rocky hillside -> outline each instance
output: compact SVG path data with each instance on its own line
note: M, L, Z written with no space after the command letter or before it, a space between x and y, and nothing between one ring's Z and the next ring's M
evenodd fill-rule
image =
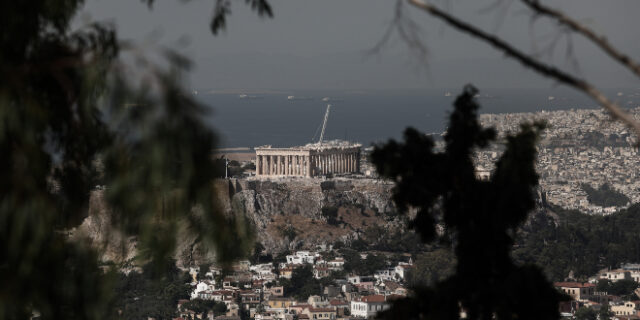
M395 207L391 199L392 184L378 180L364 179L335 179L322 181L314 179L260 180L253 179L231 179L216 181L221 207L229 213L245 216L255 229L257 241L261 242L267 251L275 254L287 249L312 248L319 244L330 244L339 240L345 242L358 238L370 227L377 226L389 230L402 230L402 224L396 214ZM118 263L129 261L135 256L136 242L134 238L126 238L116 230L110 230L110 212L104 201L102 190L96 190L91 195L88 218L72 233L74 237L88 238L101 253L101 260L105 262L112 261ZM215 256L201 247L196 238L186 230L181 230L180 240L176 252L176 258L180 266L198 265L203 262L211 262Z
M394 246L391 250L397 250L399 241L406 248L418 243L407 230L406 225L396 211L396 207L392 201L392 184L381 180L367 179L332 179L323 181L316 179L261 180L257 179L231 179L216 181L221 207L228 213L243 216L251 223L256 233L256 240L260 242L268 253L276 254L288 249L314 248L318 245L340 242L346 243L358 239L365 239L368 245L388 243ZM95 190L91 196L89 214L81 226L72 232L74 237L88 238L101 253L101 261L120 263L133 260L136 252L136 239L124 237L118 230L110 230L110 212L103 199L103 190ZM175 256L179 266L190 266L215 260L214 254L205 250L194 235L187 230L181 230ZM532 212L520 232L522 237L548 226L556 226L558 217L545 203L543 198L538 192L537 209Z
M311 248L319 244L330 244L339 240L345 242L358 238L367 228L377 225L388 229L398 229L402 225L397 216L395 206L391 199L392 184L373 179L334 179L325 181L304 179L264 180L231 179L226 181L219 181L219 188L222 192L221 199L225 209L239 215L244 215L253 225L256 231L258 241L262 243L268 252L275 253L288 249L303 248Z

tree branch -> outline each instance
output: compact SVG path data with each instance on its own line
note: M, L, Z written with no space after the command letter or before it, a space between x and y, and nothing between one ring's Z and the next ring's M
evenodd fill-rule
M586 37L599 47L611 57L632 71L636 76L640 77L640 64L636 63L628 56L624 54L611 45L606 38L606 37L598 35L592 30L558 10L543 5L537 0L523 0L521 1L537 14L547 16L557 20L560 24L568 26L572 30Z
M540 74L556 80L567 85L584 92L600 104L603 108L609 112L612 117L621 121L634 130L639 138L640 136L640 123L616 104L608 99L605 95L592 85L586 81L565 72L553 66L543 63L529 55L524 53L498 37L488 33L451 15L428 3L417 0L409 0L409 3L442 20L457 29L472 36L490 44L497 49L505 53L505 55L518 61L524 66L532 69Z

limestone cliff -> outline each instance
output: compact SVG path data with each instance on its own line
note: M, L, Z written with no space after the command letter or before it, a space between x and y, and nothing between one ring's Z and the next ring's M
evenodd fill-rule
M378 225L388 228L399 228L401 224L394 213L396 209L391 199L392 184L378 180L366 179L335 179L323 181L314 179L262 180L231 179L226 181L219 181L219 188L224 190L221 200L225 209L246 217L254 226L258 240L263 244L268 252L276 253L286 249L303 248L311 248L319 244L328 244L338 241L349 241L357 237L370 226Z
M256 234L256 239L262 243L268 252L276 253L289 248L312 248L321 243L329 244L338 240L347 241L357 238L368 228L375 225L390 229L400 229L402 225L395 214L395 207L391 199L392 183L368 179L333 179L329 180L307 179L267 180L249 179L230 179L216 181L221 208L230 213L244 216L253 224ZM75 239L87 239L99 250L102 261L121 263L132 260L136 253L136 238L123 236L118 230L111 230L111 214L103 198L103 190L95 190L91 195L88 218L72 233ZM179 266L197 265L203 262L212 262L215 256L203 248L195 236L187 230L181 230L175 256Z

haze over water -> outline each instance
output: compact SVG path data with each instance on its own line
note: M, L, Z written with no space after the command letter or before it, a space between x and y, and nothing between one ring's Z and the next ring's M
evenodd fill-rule
M269 144L275 147L295 146L317 141L327 104L332 104L324 139L344 139L361 143L366 147L373 143L385 141L390 138L400 139L406 127L411 126L427 133L439 133L444 131L448 114L457 95L462 91L450 89L451 96L445 96L446 90L404 91L358 91L354 92L334 91L287 91L265 94L247 93L248 97L240 98L241 93L207 94L201 90L198 98L214 110L210 120L220 135L220 147L252 147ZM581 95L565 89L507 89L481 91L478 100L481 106L480 113L509 113L578 108L594 109L598 107L596 103ZM636 89L611 89L610 95L616 97L617 92L623 92L617 101L624 107L634 107L640 105L640 92ZM330 98L329 102L321 101L325 96ZM287 100L290 95L295 96L295 100Z

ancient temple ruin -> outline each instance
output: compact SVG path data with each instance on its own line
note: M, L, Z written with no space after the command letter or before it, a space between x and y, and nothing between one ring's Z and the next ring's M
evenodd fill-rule
M273 148L269 146L256 147L256 176L298 176L311 177L332 174L337 174L358 173L360 170L360 149L361 145L343 141L336 140L319 143L313 143L303 146L287 148Z

